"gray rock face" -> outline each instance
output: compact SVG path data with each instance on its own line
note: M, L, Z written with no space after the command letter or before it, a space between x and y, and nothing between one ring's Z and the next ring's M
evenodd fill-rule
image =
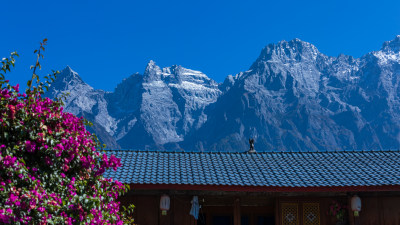
M58 75L58 76L54 83L52 83L48 92L44 95L52 98L61 96L68 93L67 97L64 101L65 105L64 110L73 114L84 117L93 123L93 126L88 128L89 132L94 132L102 142L106 143L111 148L121 148L112 135L116 127L116 120L110 116L107 108L108 104L105 98L107 93L101 90L95 90L81 79L79 75L68 66Z
M226 78L224 83L218 84L202 73L176 66L161 69L152 60L148 65L143 75L135 74L121 82L112 93L96 90L87 85L69 68L65 69L50 91L52 97L66 91L72 92L66 103L66 110L76 114L80 113L89 117L97 124L110 148L119 148L162 149L173 150L180 149L206 151L244 151L248 149L248 138L255 138L255 150L262 151L365 149L387 149L400 147L400 35L393 40L384 43L381 50L369 53L358 59L344 55L330 57L320 53L316 47L309 43L296 39L266 46L249 70Z
M348 56L329 57L319 52L313 45L296 39L289 42L284 41L270 45L263 49L259 57L249 70L237 76L233 86L218 99L206 123L190 137L186 138L185 145L188 149L193 145L195 149L220 151L225 150L242 151L248 147L248 137L254 137L258 151L280 150L327 150L350 149L377 149L400 148L399 125L399 102L400 54L399 49L400 35L395 40L385 43L380 51L369 53L359 59Z
M222 92L218 89L218 84L201 72L187 69L180 66L174 66L161 69L151 60L142 75L134 74L120 83L111 94L100 90L95 90L84 82L78 75L68 67L61 73L47 95L55 97L67 92L71 93L66 101L66 111L79 115L83 115L103 129L108 136L100 139L111 148L135 148L164 149L165 145L173 149L180 149L179 145L173 144L184 140L184 136L192 130L199 128L207 120L207 116L204 112L205 107L215 102ZM114 143L110 143L110 136Z

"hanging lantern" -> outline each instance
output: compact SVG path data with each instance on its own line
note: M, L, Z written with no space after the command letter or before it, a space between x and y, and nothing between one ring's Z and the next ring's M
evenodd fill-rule
M162 211L162 215L167 215L167 212L170 208L170 198L169 196L164 194L164 195L161 196L160 203L160 208Z
M354 211L354 216L359 216L359 212L361 211L361 199L356 195L354 195L351 199L351 206L353 213Z

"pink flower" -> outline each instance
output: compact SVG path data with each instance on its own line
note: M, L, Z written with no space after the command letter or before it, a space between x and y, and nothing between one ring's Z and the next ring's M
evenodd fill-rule
M79 118L69 113L64 113L60 103L41 96L37 90L33 89L27 94L23 93L19 94L19 84L11 88L7 87L0 90L0 96L5 102L3 109L5 117L0 119L0 126L10 130L10 126L6 125L5 121L11 121L18 132L14 143L5 156L1 155L1 169L8 169L4 176L0 177L0 191L7 193L3 208L0 208L0 224L10 223L31 224L34 219L39 224L46 224L49 219L61 216L69 225L77 222L74 218L93 218L87 224L122 224L122 218L118 214L120 204L116 200L120 191L125 190L125 186L120 182L98 176L104 173L107 168L115 168L121 165L121 161L114 156L103 154L96 149L97 143L90 133L85 129L83 118ZM101 199L101 205L93 211L77 202L68 205L72 211L67 213L57 211L57 213L51 212L41 217L32 217L33 214L46 212L46 207L59 208L76 197L82 198L82 193L87 193L87 201L96 201ZM43 184L50 182L41 171L55 168L64 170L59 172L62 179L57 185L68 186L55 192L48 189L49 185ZM10 146L8 142L0 143L0 154L4 154L4 149ZM106 211L114 216L107 219L101 215ZM57 165L57 167L41 168L46 165ZM92 179L99 183L100 187L93 184ZM38 164L32 161L32 156L34 160L41 160ZM17 188L23 183L25 189ZM76 182L80 184L79 191L76 186ZM64 171L68 171L68 180ZM87 186L80 186L87 183ZM73 218L68 217L73 214ZM22 162L26 161L28 165Z
M5 224L9 224L11 219L11 217L2 213L1 211L0 214L0 222L1 222Z
M69 166L65 164L63 165L63 169L65 172L69 170Z
M25 141L26 150L29 152L34 152L36 147L36 144L30 141L31 140L26 140L28 141Z
M19 197L17 196L12 193L11 192L9 199L13 204L17 199Z
M35 200L31 200L29 206L30 209L32 209L36 208L36 201Z
M17 158L15 157L13 157L8 155L4 157L3 161L3 165L6 167L14 167L14 164Z
M19 84L15 84L17 85L13 86L13 89L17 92L19 92Z
M9 117L13 119L14 118L15 118L16 111L16 107L13 105L8 105L9 111L10 109L10 113Z
M46 156L45 159L45 163L48 165L53 165L53 163L51 159L49 158L51 157Z

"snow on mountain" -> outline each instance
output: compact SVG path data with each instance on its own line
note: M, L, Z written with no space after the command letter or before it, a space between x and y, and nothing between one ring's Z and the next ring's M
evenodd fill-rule
M348 56L329 57L321 53L312 45L297 39L288 42L282 41L277 44L272 44L263 49L259 57L249 70L240 75L232 88L219 98L214 109L207 113L211 115L206 123L182 144L186 148L221 151L227 150L242 151L247 148L248 137L255 137L257 149L262 151L277 150L324 150L359 149L378 149L399 148L400 144L399 103L399 77L400 73L398 41L399 35L395 40L385 43L380 51L369 53L359 59Z
M90 86L82 81L78 74L68 67L63 70L54 83L48 94L55 97L67 92L70 94L65 102L66 106L65 110L78 115L84 115L91 118L95 123L100 125L118 144L118 148L160 148L167 143L180 142L189 131L199 128L207 119L204 109L207 105L214 103L222 92L218 88L218 84L201 72L184 68L180 66L175 66L164 68L157 66L154 61L150 61L147 66L143 75L135 74L124 80L116 87L114 92L107 93L101 90L95 90Z
M203 73L178 66L160 68L154 61L149 62L143 75L136 73L124 80L110 93L94 89L82 81L77 74L67 67L52 87L51 95L55 96L67 91L71 93L66 103L66 110L77 114L81 113L93 119L103 131L102 137L114 147L148 149L216 151L245 151L248 147L248 138L255 138L256 151L283 150L387 149L400 147L400 35L393 40L385 42L380 50L369 53L360 58L355 58L342 54L336 57L327 56L322 53L312 44L296 39L267 45L249 69L234 76L228 76L222 84L218 84Z
M61 71L54 83L53 82L45 96L54 97L60 97L64 94L68 94L67 98L64 100L65 106L65 111L72 113L79 116L83 116L89 120L94 124L92 128L88 128L97 134L100 139L107 140L108 147L116 148L120 148L112 136L116 128L116 120L109 115L107 107L108 104L105 98L106 93L101 90L95 90L83 81L79 75L68 66L63 70Z
M135 136L144 132L152 138L151 142L146 144L152 148L152 144L159 147L164 144L178 142L182 141L185 135L191 130L201 126L205 122L207 118L203 111L206 106L216 101L221 92L218 88L218 84L199 71L190 70L179 66L174 66L161 69L151 60L147 66L143 75L136 88L136 95L126 98L116 97L128 102L129 99L140 98L136 104L135 118L128 120L131 124L136 123L140 123L140 129L134 129L130 133L130 126L122 125L125 129L123 134L118 135L118 139L121 140L122 146L128 148L137 145L133 142ZM136 147L141 148L146 147L140 144ZM123 85L115 90L116 94Z

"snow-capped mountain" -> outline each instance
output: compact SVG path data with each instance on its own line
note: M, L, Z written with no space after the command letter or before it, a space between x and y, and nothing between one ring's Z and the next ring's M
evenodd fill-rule
M57 78L54 83L53 82L45 96L52 97L60 97L64 94L67 94L64 101L65 107L65 111L72 113L78 116L82 116L94 124L88 130L95 133L102 142L106 143L109 148L120 148L115 139L112 135L114 130L116 129L116 120L108 114L108 103L105 98L107 93L101 90L95 90L83 81L79 75L68 66L57 76Z
M69 92L70 94L66 101L66 106L65 110L75 114L87 116L89 120L102 127L105 132L118 144L109 146L110 143L100 136L99 138L111 148L141 148L162 149L166 146L175 149L180 147L174 143L183 141L185 135L192 130L201 127L208 117L204 112L205 107L215 102L222 92L218 89L218 84L203 73L178 66L161 68L150 60L143 75L136 73L121 82L112 93L107 93L101 90L95 90L84 82L77 74L68 67L62 71L50 89L49 96L58 96L62 93Z
M380 50L369 53L360 58L343 55L332 57L324 55L312 44L296 39L266 46L249 70L233 76L228 76L223 84L218 84L200 72L174 66L162 69L152 61L148 64L143 75L135 74L121 82L112 93L96 90L87 85L70 68L66 68L56 81L51 92L52 97L68 90L71 94L66 103L66 110L76 114L82 114L90 117L104 134L99 138L107 144L112 139L111 147L165 149L174 150L178 149L208 151L245 151L248 147L248 138L254 137L257 151L282 150L328 150L351 149L387 149L400 147L400 35L393 40L385 42Z

